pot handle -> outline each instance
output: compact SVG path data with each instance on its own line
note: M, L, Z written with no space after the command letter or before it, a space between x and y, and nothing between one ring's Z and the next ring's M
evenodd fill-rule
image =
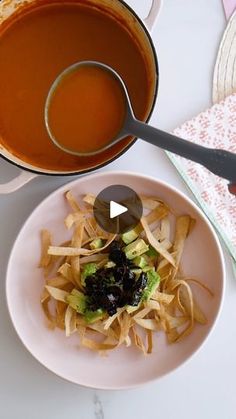
M163 0L152 0L152 3L151 8L148 15L144 20L145 23L150 32L152 30L154 26L161 9L163 2Z
M0 184L0 194L8 194L16 191L22 187L33 179L39 175L33 173L22 170L21 170L20 174L9 182L8 182L4 184Z

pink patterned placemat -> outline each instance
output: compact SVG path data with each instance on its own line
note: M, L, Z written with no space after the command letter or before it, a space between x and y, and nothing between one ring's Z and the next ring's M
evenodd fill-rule
M213 174L200 165L168 152L168 155L191 190L198 202L221 236L225 243L232 257L236 262L236 197L230 194L228 190L228 182ZM236 94L234 94L189 121L184 123L181 127L175 129L174 134L180 137L202 145L207 147L225 149L230 151L236 153Z
M229 19L233 12L236 8L236 0L223 0L223 4L224 6L225 12L227 19Z

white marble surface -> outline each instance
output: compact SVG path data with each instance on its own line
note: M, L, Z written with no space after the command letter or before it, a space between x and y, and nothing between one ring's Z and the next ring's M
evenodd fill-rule
M22 224L35 206L50 192L68 180L41 177L26 186L20 191L8 196L0 196L0 328L1 334L0 357L0 419L40 419L44 418L71 419L126 419L130 418L205 419L235 419L236 411L235 387L236 383L236 283L234 279L229 258L226 255L227 275L226 296L222 314L215 330L203 349L188 363L173 374L159 381L136 390L121 392L94 391L76 386L59 379L36 362L23 347L12 327L6 307L4 278L7 261L11 247ZM164 6L159 20L154 30L153 35L159 58L161 76L158 102L154 113L152 122L162 128L170 130L208 106L211 101L211 85L213 66L217 49L225 24L225 20L220 0L164 0ZM117 161L102 170L127 169L153 175L169 182L188 194L184 185L163 153L153 147L138 141L134 147ZM0 182L12 178L17 173L17 169L2 161L0 167ZM129 0L141 15L147 11L147 0Z

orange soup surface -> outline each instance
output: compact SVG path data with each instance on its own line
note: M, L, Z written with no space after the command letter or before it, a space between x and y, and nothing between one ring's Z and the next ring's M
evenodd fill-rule
M47 132L44 119L44 109L47 96L51 85L62 71L76 62L89 60L103 62L116 70L126 83L137 118L143 119L147 117L150 106L150 88L148 64L139 42L127 28L126 24L113 15L98 2L98 7L91 7L89 0L37 0L23 7L4 22L0 27L0 144L17 157L37 167L48 170L65 171L72 171L82 170L101 164L121 151L126 141L95 157L79 157L67 154L54 145ZM63 118L67 117L65 111Z
M53 93L51 97L48 109L48 123L52 134L56 141L63 147L72 151L84 153L92 152L101 149L117 137L124 124L126 113L126 101L124 92L121 84L108 70L92 65L83 65L72 70L62 78Z

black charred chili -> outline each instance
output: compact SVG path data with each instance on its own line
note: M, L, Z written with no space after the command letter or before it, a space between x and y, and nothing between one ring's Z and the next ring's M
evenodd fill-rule
M94 311L100 308L105 309L110 316L116 313L118 307L122 307L128 305L137 306L141 299L143 291L147 284L147 273L141 273L138 278L132 270L136 267L127 259L125 254L122 250L122 246L118 241L114 241L110 246L109 259L117 265L111 268L102 268L97 271L93 275L89 276L85 279L85 292L89 299L89 309Z

